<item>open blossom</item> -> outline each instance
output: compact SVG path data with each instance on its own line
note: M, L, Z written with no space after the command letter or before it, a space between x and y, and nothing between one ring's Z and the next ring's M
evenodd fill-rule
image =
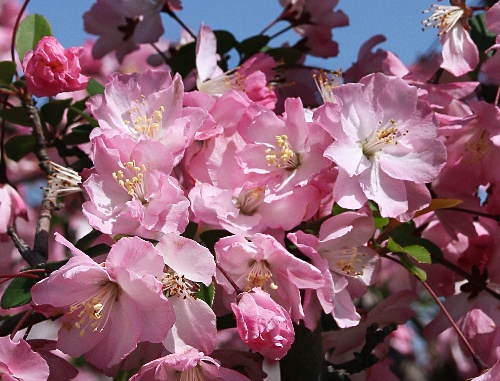
M317 109L314 114L314 119L326 129L335 140L325 151L324 155L337 164L340 171L333 190L334 197L340 206L352 209L360 208L368 200L373 200L379 205L382 216L389 217L397 217L405 213L411 213L421 209L429 203L431 198L425 184L435 179L446 160L446 151L444 145L436 138L437 126L433 119L432 111L426 102L418 99L417 88L410 86L400 78L387 76L379 73L364 77L359 83L333 87L332 92L336 99L336 103L329 102Z
M136 140L153 140L161 142L173 153L177 163L182 156L184 149L193 141L195 133L207 116L205 111L197 107L182 107L184 88L180 75L176 74L173 78L168 70L149 70L141 74L137 73L127 74L113 74L105 87L104 94L91 97L87 103L87 105L100 126L92 131L91 138L100 134L112 135L125 134Z
M265 292L259 288L254 288L248 292L243 293L238 296L236 303L231 304L232 309L236 317L236 322L239 334L243 341L253 350L272 360L278 360L285 356L294 341L294 331L292 322L288 313L283 307L278 304Z
M38 97L48 96L49 97L54 96L62 92L67 92L81 90L86 87L89 78L81 74L81 68L79 60L79 56L83 49L80 47L74 47L66 49L53 37L49 36L43 36L34 49L27 52L22 61L22 67L25 74L26 82L29 92Z
M27 209L23 199L15 189L10 184L0 184L0 240L5 237L10 226L14 226L16 218L20 217L28 221Z
M275 62L272 57L264 53L258 53L250 57L241 65L233 70L224 73L217 65L217 38L209 26L201 25L196 47L196 73L197 77L196 82L198 90L215 95L221 95L226 93L232 89L245 93L249 99L270 109L274 108L277 99L272 87L269 83L274 76L274 70Z
M31 289L34 308L49 316L63 313L62 326L59 331L58 348L73 357L84 355L89 362L101 369L115 365L134 349L139 341L160 342L165 338L175 319L173 308L162 292L162 284L158 279L162 274L163 260L152 244L136 237L123 238L113 245L105 262L98 264L59 235L55 238L72 250L73 256L66 264L38 283Z
M44 381L48 379L49 375L49 368L46 361L39 354L34 352L28 343L24 339L18 342L14 342L8 337L0 337L0 379L8 381L20 380L27 381Z
M429 18L423 21L424 26L432 26L439 29L439 35L442 46L442 54L443 60L441 67L456 76L460 76L473 70L479 64L479 56L477 47L470 36L468 31L470 28L466 20L472 16L472 10L465 5L465 0L452 0L450 5L439 5L433 4L431 8L425 12L434 12Z
M91 199L83 204L83 212L87 217L91 226L107 234L123 234L138 235L145 238L159 238L163 234L171 232L182 232L188 223L188 212L189 202L185 197L176 179L170 175L174 160L169 150L159 142L147 140L137 141L118 135L108 138L103 134L92 139L92 156L94 163L94 172L83 184Z
M115 50L117 58L121 63L127 54L139 48L139 44L144 43L153 43L157 41L164 31L160 15L160 12L165 2L161 0L135 1L134 0L98 0L83 16L85 32L100 36L93 47L92 53L95 58L101 58L108 53Z
M216 258L218 263L241 289L250 290L255 287L261 287L270 294L272 298L290 313L293 320L297 322L305 316L301 304L300 289L318 289L324 285L324 280L320 271L312 265L292 255L272 236L263 234L255 234L250 242L240 235L221 238L215 246ZM217 282L222 285L227 293L235 293L234 289L222 274L216 273Z
M164 343L165 348L171 352L181 352L187 347L193 347L209 355L215 348L215 343L217 334L215 313L205 301L197 298L196 294L200 288L197 282L200 282L208 286L212 283L212 279L215 274L215 262L213 256L208 249L194 241L174 233L169 233L162 237L156 247L163 259L166 267L161 279L164 288L176 314L176 320Z
M150 381L154 380L163 381L182 381L186 380L222 381L249 381L249 379L236 371L222 367L217 361L194 348L187 347L184 351L173 353L150 362L144 365L137 374L130 378L130 381Z

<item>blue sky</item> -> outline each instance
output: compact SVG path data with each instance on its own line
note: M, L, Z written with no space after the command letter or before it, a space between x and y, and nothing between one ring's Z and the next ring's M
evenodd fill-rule
M335 40L339 42L340 52L338 57L326 60L320 59L308 60L309 64L323 67L327 69L336 70L341 67L345 70L354 62L361 44L375 34L384 34L388 40L380 46L385 49L393 51L407 64L411 63L421 54L432 48L439 47L436 30L430 29L423 32L421 21L425 18L421 11L430 7L432 0L340 0L339 5L336 9L341 9L350 17L350 26L333 30ZM215 29L226 29L232 32L238 40L258 33L279 14L282 8L277 0L183 0L184 10L178 13L179 17L196 32L201 21ZM88 36L83 30L82 14L93 5L94 0L32 0L28 7L29 13L41 13L49 20L53 27L54 34L65 47L80 45ZM178 40L179 26L165 15L164 22L166 39ZM295 33L289 32L274 42L278 44L289 39L294 42L298 39ZM283 23L274 27L271 31L277 31L287 25Z

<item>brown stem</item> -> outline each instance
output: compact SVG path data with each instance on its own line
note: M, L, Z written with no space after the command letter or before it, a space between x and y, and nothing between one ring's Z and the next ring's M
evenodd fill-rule
M17 234L13 226L8 228L8 234L11 238L14 244L24 260L32 267L36 267L44 263L45 263L46 259L39 253L32 250L30 248Z
M438 297L433 291L425 281L421 281L422 285L426 288L429 293L439 306L443 313L449 321L453 328L455 330L459 337L467 348L471 354L473 361L477 368L480 374L486 367L479 358L463 334L458 327L449 313L445 307L441 302Z
M238 295L244 292L243 290L238 287L238 286L225 270L218 264L216 264L217 269L224 275L231 285L235 290Z
M35 138L35 154L39 161L39 164L42 170L48 175L52 174L52 168L50 164L50 160L46 150L45 138L41 121L38 113L38 109L33 105L32 101L29 97L28 99L22 99L23 107L27 110L28 116L33 125L33 135Z
M23 316L18 323L14 328L11 333L10 336L11 340L12 340L17 332L21 327L26 320L31 314L34 311L31 309L29 309Z

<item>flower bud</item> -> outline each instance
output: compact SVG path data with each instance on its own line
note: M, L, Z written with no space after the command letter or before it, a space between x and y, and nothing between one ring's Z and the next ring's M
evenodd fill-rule
M286 310L272 299L270 295L258 288L254 288L249 292L245 292L238 296L237 303L232 303L231 306L236 318L238 332L243 341L253 350L260 353L269 359L278 360L285 356L294 341L294 330L290 316Z
M22 61L22 67L25 73L26 82L29 92L38 97L46 96L51 97L63 92L82 90L86 87L89 78L81 74L81 68L78 56L79 56L83 48L79 47L74 47L66 49L53 37L49 36L45 36L39 41L34 50L28 51L25 55Z

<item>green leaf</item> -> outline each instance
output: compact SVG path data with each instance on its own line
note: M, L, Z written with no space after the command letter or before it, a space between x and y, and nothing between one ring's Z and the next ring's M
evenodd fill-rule
M217 54L221 55L222 56L232 49L238 47L238 43L234 37L230 32L223 30L215 30L214 33L216 37L217 41Z
M91 247L83 251L86 254L91 258L96 257L105 254L109 253L111 247L105 244L98 244L96 245Z
M390 220L389 218L378 217L374 217L374 221L376 229L382 230L383 228L389 224Z
M45 36L52 36L52 30L49 22L45 18L45 17L39 14L28 15L20 24L15 39L17 51L20 58L22 60L27 51L34 49L40 39Z
M3 294L0 303L1 307L5 309L17 307L27 304L31 301L31 295L30 291L32 286L37 282L37 279L21 277L17 277L12 280Z
M425 271L418 267L415 263L410 260L408 256L404 253L395 253L399 256L401 264L411 273L421 280L422 282L426 281L427 276Z
M496 35L487 29L486 24L484 17L484 12L473 17L469 20L469 24L471 28L470 33L472 39L477 46L479 51L483 52L494 44Z
M431 256L429 252L425 247L418 245L411 245L409 246L405 246L404 248L406 253L412 257L416 260L421 263L425 263L429 264L433 261L431 261Z
M90 141L89 136L94 127L89 124L83 124L85 125L80 125L72 129L71 132L66 135L63 140L65 144L70 145L75 145L85 143Z
M40 110L43 117L45 121L49 123L51 126L55 127L59 126L64 115L65 110L71 105L72 99L66 99L62 100L52 100L42 106Z
M75 243L75 247L80 250L84 250L90 246L94 241L102 235L103 234L99 231L94 229L81 238Z
M255 54L259 52L266 46L270 39L270 37L265 35L256 35L242 41L237 48L238 52L243 56L243 60L244 60Z
M68 125L71 125L79 114L75 112L75 108L81 112L86 109L86 101L87 101L89 97L85 97L85 98L76 102L69 107L67 114L67 121Z
M171 68L174 73L179 73L183 78L187 76L196 66L195 61L195 43L191 43L182 46L174 55L172 59L169 63Z
M200 238L201 240L209 250L213 251L213 247L218 241L221 238L232 235L232 234L225 230L209 230L200 234Z
M86 89L89 95L91 96L100 94L104 94L105 87L94 79L92 78L91 77L87 84Z
M2 118L9 122L16 124L19 124L24 126L33 127L32 121L31 121L25 108L23 107L15 107L11 108L5 109L0 110L0 118Z
M81 116L93 127L97 127L98 125L98 123L95 118L94 118L90 115L79 109L77 108L72 105L69 107L69 111L70 110Z
M12 61L1 61L0 64L0 86L9 86L12 82L13 77L16 71L16 64Z
M215 292L215 288L213 283L211 283L208 287L206 286L202 283L198 283L198 284L200 288L198 292L196 293L196 297L204 301L210 306L212 306Z
M6 154L11 160L18 161L28 154L34 151L35 143L35 138L31 135L15 135L8 140L5 145Z

